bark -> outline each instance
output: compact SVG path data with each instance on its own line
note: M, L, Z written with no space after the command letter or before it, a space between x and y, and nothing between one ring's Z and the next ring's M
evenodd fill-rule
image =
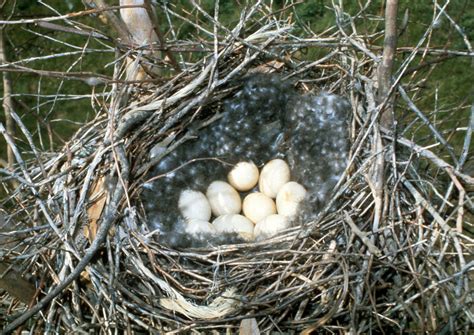
M126 25L133 38L133 42L138 45L149 44L153 43L158 41L158 37L154 30L152 21L148 14L147 9L143 7L145 6L144 0L120 0L120 6L142 6L142 7L120 8L120 14L122 19Z

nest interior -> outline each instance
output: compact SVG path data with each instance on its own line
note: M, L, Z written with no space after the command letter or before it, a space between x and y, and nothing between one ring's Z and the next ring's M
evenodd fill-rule
M5 291L0 319L8 331L25 322L27 329L87 332L121 330L163 332L217 332L237 330L247 320L254 321L261 332L415 332L445 332L467 331L474 320L469 272L472 267L472 238L463 229L462 204L446 206L442 194L447 192L461 200L464 185L474 183L471 178L432 151L379 126L378 118L384 106L376 103L375 75L378 63L357 33L347 34L352 26L336 11L338 25L324 35L303 39L292 35L292 23L269 15L259 3L249 7L232 30L216 24L217 33L204 43L203 52L182 72L165 81L141 84L113 84L95 120L79 130L64 149L51 155L39 154L30 161L23 161L19 152L17 169L8 177L17 180L17 187L3 204L2 224L9 225L8 240L2 241L2 262L14 265L19 273L28 273L25 291L34 280L34 293L27 294L23 302ZM161 242L148 227L149 218L141 198L143 186L150 178L150 171L169 154L195 137L195 129L210 126L222 108L222 102L232 97L242 86L240 79L258 73L276 74L301 93L325 91L345 97L351 105L351 145L347 167L331 196L313 218L276 237L258 242L217 245L198 248L173 248ZM325 55L316 61L305 61L300 54L306 48L325 48ZM441 172L449 180L434 191L428 186ZM421 173L419 168L423 163L432 167ZM145 62L137 51L135 58Z

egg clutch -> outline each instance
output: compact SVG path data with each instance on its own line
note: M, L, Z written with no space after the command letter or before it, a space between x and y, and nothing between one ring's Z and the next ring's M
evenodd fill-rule
M273 235L291 225L302 224L314 220L327 203L347 164L349 139L347 131L349 123L350 105L346 99L323 92L319 94L302 94L296 90L294 82L284 80L277 75L250 74L235 82L240 88L222 104L222 115L211 124L198 130L188 129L193 138L178 146L161 158L149 173L154 181L144 183L141 196L148 229L165 245L176 248L184 248L237 243L245 236L249 240ZM157 143L158 149L163 150L162 143ZM233 166L222 164L222 161L230 162Z
M206 190L206 194L190 189L183 190L180 194L178 202L178 208L185 220L184 228L186 233L195 238L200 238L207 235L218 235L224 233L235 233L246 241L257 240L273 236L290 227L293 219L298 212L299 204L306 196L307 190L300 184L290 180L291 175L289 166L283 159L274 159L265 164L261 170L251 161L238 162L227 175L227 181L217 180L210 183Z

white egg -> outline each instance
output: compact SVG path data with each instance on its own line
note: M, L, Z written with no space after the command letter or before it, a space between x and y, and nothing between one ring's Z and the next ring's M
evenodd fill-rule
M246 196L243 202L243 212L246 217L255 223L263 219L268 216L276 213L276 207L274 201L269 197L264 194L259 192L254 192L256 193L251 193Z
M229 182L233 187L239 191L249 191L257 184L259 176L259 172L257 166L252 162L239 162L229 173L227 177Z
M181 213L186 220L195 219L209 221L211 217L211 207L209 202L205 195L201 192L188 189L181 192L178 203L178 207Z
M210 223L208 221L196 219L190 219L185 223L185 227L184 228L186 233L191 235L194 237L198 237L203 234L208 235L214 235L216 234L216 230L214 226Z
M216 217L221 215L228 214L236 214L240 213L242 204L241 203L240 195L238 193L231 185L226 182L222 181L214 181L208 186L207 190L206 195L211 207L212 212Z
M277 212L281 215L292 217L296 215L298 210L299 203L305 198L307 192L305 188L300 184L296 182L288 182L281 188L277 195L276 200Z
M255 226L254 232L255 238L264 238L273 236L286 229L290 227L290 222L289 218L278 214L274 214L269 216L258 222Z
M280 188L290 180L290 169L287 163L280 159L274 159L267 163L263 168L260 175L259 182L259 190L264 194L272 198L275 198Z
M218 233L221 232L233 232L237 233L246 240L252 240L254 236L253 234L254 230L254 225L249 219L242 215L236 214L227 214L217 217L212 223Z

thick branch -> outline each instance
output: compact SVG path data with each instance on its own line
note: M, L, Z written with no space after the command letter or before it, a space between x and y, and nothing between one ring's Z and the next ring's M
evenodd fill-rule
M173 66L175 70L179 71L178 64L169 50L166 49L165 41L159 29L158 20L149 1L141 0L120 0L120 5L125 6L136 6L132 8L124 8L120 10L121 17L132 37L133 44L140 47L146 46L146 49L142 49L143 54L155 55L156 53L154 46L159 44L160 49L164 50L162 58L165 59L164 55L166 55L166 60ZM139 64L137 59L130 57L127 60L127 79L132 80L138 80L145 79L150 71L144 64Z
M390 128L392 127L394 121L393 110L393 98L389 98L388 96L390 92L392 71L396 48L397 42L397 24L396 24L398 5L398 0L387 0L385 12L385 34L382 61L379 66L378 71L378 95L377 99L379 104L383 103L387 99L388 99L384 109L380 117L380 122L383 127Z
M127 43L127 44L131 42L129 33L124 23L118 16L114 14L112 10L117 8L115 7L110 7L106 4L104 0L85 0L84 2L92 7L96 7L98 10L103 11L103 14L107 19L118 34L123 43Z
M15 136L15 126L11 114L13 110L13 103L11 95L12 91L11 87L11 83L9 73L3 71L3 107L5 116L6 126L6 130L13 139ZM3 33L4 33L4 28L0 28L0 65L7 64ZM14 162L14 157L12 149L7 145L7 156L8 168L12 169Z

